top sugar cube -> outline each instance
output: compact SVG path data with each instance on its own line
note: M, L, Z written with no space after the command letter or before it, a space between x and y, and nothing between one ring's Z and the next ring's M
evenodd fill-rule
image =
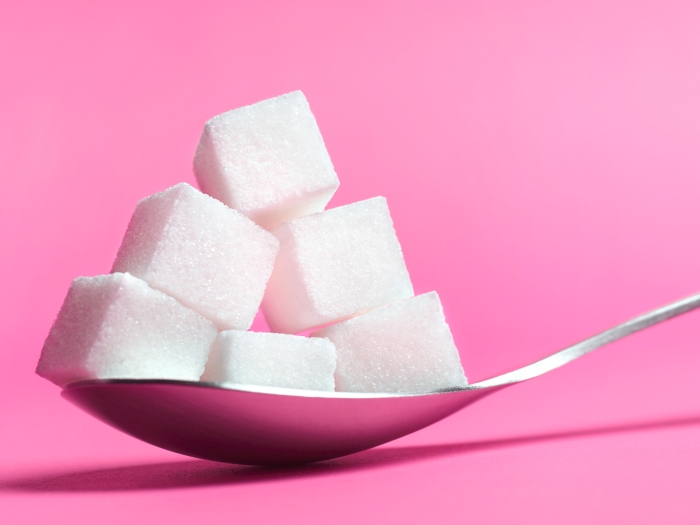
M227 112L213 118L206 123L197 148L194 160L194 171L201 190L242 213L266 229L270 229L285 221L301 216L322 211L340 185L314 117L302 92L296 91L291 93Z

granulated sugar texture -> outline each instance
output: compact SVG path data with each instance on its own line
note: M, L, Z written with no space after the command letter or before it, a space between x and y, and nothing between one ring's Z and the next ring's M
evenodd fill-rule
M263 309L267 322L274 332L293 333L353 316L413 295L413 289L385 199L378 197L285 222L272 231L280 241L280 251L263 302Z
M271 274L279 243L275 237L238 212L186 184L182 183L143 200L137 205L113 266L114 272L128 272L148 282L150 286L166 293L213 321L221 329L249 329L262 299L266 284Z
M377 392L420 392L468 384L436 292L416 297L384 196L323 211L340 184L305 95L297 91L215 116L205 124L195 155L194 170L202 192L183 182L142 200L136 207L109 275L75 278L44 345L36 373L61 386L78 380L99 378L177 379L326 391ZM261 307L272 333L247 333ZM289 335L322 327L311 338Z
M336 353L334 345L328 339L310 338L283 334L230 331L220 332L212 348L212 352L201 381L220 382L314 390L334 391L334 372L336 365Z
M263 227L270 229L287 220L322 210L340 185L314 117L302 92L294 92L221 114L206 122L194 159L194 169L200 188L205 192L244 214Z
M445 320L438 293L432 292L398 302L316 332L312 336L329 338L337 347L336 390L352 392L423 392L437 389L467 386L467 381L450 330Z
M197 380L204 370L210 347L216 335L216 328L210 321L163 293L152 289L143 281L128 274L117 273L93 277L78 277L72 283L63 305L44 345L36 371L41 376L61 386L74 381L86 379L127 378L147 378Z

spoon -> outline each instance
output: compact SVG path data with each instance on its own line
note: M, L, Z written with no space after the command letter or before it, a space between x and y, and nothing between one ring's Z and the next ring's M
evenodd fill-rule
M123 379L79 381L66 386L62 392L63 397L104 422L137 438L162 448L193 457L223 462L256 465L291 465L330 459L358 452L393 440L428 426L504 387L539 376L564 365L596 349L641 330L700 307L700 293L642 315L520 369L464 387L413 394L327 392L233 384L223 384L170 380L137 380Z

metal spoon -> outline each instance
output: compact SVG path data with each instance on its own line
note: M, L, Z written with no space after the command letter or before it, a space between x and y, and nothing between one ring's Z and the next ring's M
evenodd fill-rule
M700 293L642 315L522 368L466 387L414 394L375 394L322 392L279 388L166 380L89 380L70 384L62 392L63 397L110 425L148 443L189 456L223 462L257 465L285 465L312 462L343 456L380 445L428 426L504 387L536 377L566 364L598 348L636 332L700 307Z

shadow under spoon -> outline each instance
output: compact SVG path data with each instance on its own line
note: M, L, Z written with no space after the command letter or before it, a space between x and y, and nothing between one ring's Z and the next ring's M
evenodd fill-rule
M365 450L414 432L438 421L490 394L510 385L534 378L564 365L596 349L639 331L700 307L700 293L644 314L520 369L462 388L411 394L395 394L324 392L244 385L206 383L169 380L90 380L73 383L62 389L63 397L104 422L139 439L162 448L193 457L223 462L254 465L292 465L334 458Z

